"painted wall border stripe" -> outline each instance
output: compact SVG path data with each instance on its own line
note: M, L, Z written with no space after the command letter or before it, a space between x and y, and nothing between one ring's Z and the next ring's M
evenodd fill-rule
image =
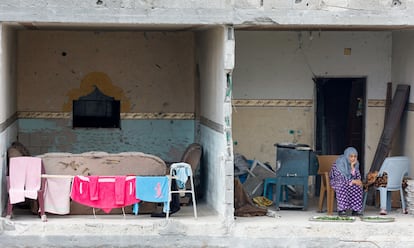
M237 99L233 99L232 103L234 107L313 107L313 100L265 100L260 99L256 100L252 99L247 100ZM173 113L121 113L121 120L137 120L156 119L179 120L195 120L195 114L193 113L179 112ZM72 118L72 112L45 112L23 111L19 111L5 122L0 124L0 130L4 130L9 124L19 118L38 119L68 119ZM385 107L385 100L377 99L368 99L368 107ZM414 103L409 103L406 110L410 111L414 111Z
M195 113L120 113L121 120L138 120L157 119L178 120L195 120ZM72 112L34 112L22 111L17 113L17 118L36 119L72 119Z
M375 99L371 100L368 100L368 107L385 107L386 100L385 102L385 100L378 100L380 99L374 100ZM408 103L405 109L406 111L410 111L410 112L414 111L414 103Z
M369 99L368 102L368 107L385 107L386 100L378 99Z
M309 99L292 100L288 99L233 99L232 101L232 105L236 107L312 107L313 105L313 100Z
M277 100L267 99L234 99L232 102L233 106L238 107L312 107L313 105L313 100L310 99L306 100L295 100L281 99ZM371 99L369 100L368 101L368 107L384 107L385 105L385 100L375 99Z
M303 99L299 100L291 99L233 99L232 102L233 106L238 107L312 107L315 102L311 99ZM381 99L369 99L367 103L367 107L385 107L385 100ZM411 103L408 105L413 106L414 104ZM410 111L414 108L411 106Z
M5 130L11 125L18 119L16 112L15 114L14 114L8 118L5 122L0 123L0 132L3 132Z
M414 111L414 103L409 103L407 109L407 110L411 112Z
M206 126L220 133L224 133L224 130L223 125L222 125L211 120L203 116L200 117L200 122L201 124Z

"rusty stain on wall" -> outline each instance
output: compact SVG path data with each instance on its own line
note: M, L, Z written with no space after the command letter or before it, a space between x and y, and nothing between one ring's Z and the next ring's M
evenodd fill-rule
M73 100L77 100L79 97L84 96L90 94L94 90L94 86L98 87L101 92L108 96L114 97L117 100L121 100L121 112L125 113L126 112L130 112L131 108L131 104L129 99L125 95L122 89L114 85L112 81L108 75L102 72L91 72L84 77L81 82L79 88L74 89L70 90L67 94L67 102L62 106L62 111L67 112L72 112L72 104Z

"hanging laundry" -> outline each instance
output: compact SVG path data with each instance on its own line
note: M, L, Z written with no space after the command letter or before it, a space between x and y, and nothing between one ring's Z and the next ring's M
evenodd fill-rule
M191 166L189 164L185 163L175 163L178 167L174 169L173 174L176 178L176 183L178 188L180 189L184 189L189 176L191 176L192 172L191 170ZM180 167L180 165L186 165L190 166L190 167Z
M47 178L46 181L44 195L44 204L45 212L56 214L64 215L70 213L70 197L72 178Z
M13 204L26 201L24 198L37 199L37 195L41 185L41 158L24 156L25 157L14 157L10 158L10 170L9 174L10 182L9 195L10 203Z
M135 185L135 176L99 176L95 182L95 177L81 176L75 176L73 180L72 186L71 199L81 204L95 208L101 208L105 213L109 213L114 208L119 208L128 206L139 202L140 200L136 198ZM119 200L123 198L123 202Z
M169 185L167 176L137 176L136 179L136 198L142 201L153 202L163 202L164 204L163 211L165 212L169 211L168 197L169 193ZM134 204L134 208L133 210L136 215L138 212L138 206Z

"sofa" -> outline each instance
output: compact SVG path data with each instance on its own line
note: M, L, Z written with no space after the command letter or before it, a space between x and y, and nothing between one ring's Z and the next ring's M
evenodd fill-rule
M163 160L156 156L139 152L108 153L97 151L93 151L78 154L66 153L47 153L36 156L42 159L43 164L46 175L72 175L70 176L81 175L85 176L94 175L107 176L126 175L149 176L165 176L167 172L167 168L166 164ZM93 214L92 208L71 201L70 214L82 215L83 214ZM148 214L157 210L157 204L149 202L141 202L139 214ZM110 214L121 214L123 209L113 209ZM125 213L132 213L132 207L125 207ZM101 209L95 209L95 214L105 214Z
M163 160L156 156L139 152L129 152L115 153L97 152L93 151L79 154L65 153L48 153L37 156L42 159L46 174L55 175L82 175L86 176L91 175L108 175L112 176L117 175L129 175L152 176L157 176L166 175L167 169L165 162Z

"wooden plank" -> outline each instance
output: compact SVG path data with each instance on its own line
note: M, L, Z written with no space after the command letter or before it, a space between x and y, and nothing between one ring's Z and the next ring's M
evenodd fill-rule
M387 83L387 90L386 95L385 108L384 125L385 126L388 115L389 110L392 102L392 82L388 82L390 83Z
M395 134L395 132L400 123L401 118L409 96L410 86L408 85L397 85L397 88L390 106L385 123L381 137L378 144L376 152L374 156L373 162L370 169L370 172L379 170L383 162L388 155L391 148L392 140Z

